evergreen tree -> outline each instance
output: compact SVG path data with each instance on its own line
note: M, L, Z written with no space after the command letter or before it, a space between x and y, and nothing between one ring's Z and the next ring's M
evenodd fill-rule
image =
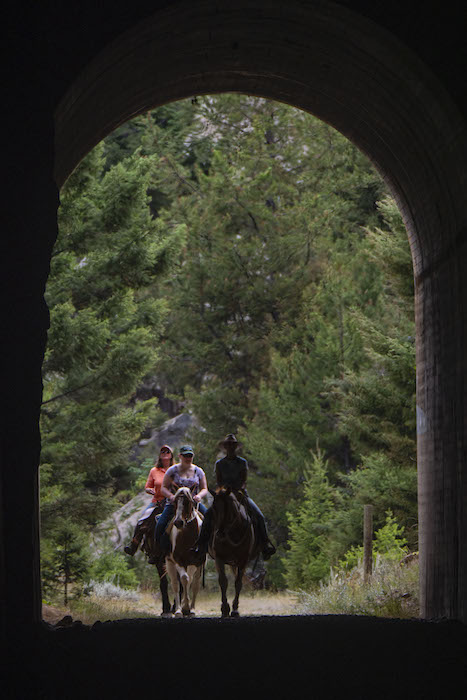
M62 519L56 522L51 537L42 543L42 575L46 590L52 590L58 586L63 586L63 603L67 607L72 584L81 582L87 575L89 568L89 553L87 547L87 537L75 523Z
M416 544L412 275L406 235L396 208L370 164L347 140L312 116L291 107L248 96L220 95L172 103L123 125L85 159L63 188L59 237L53 256L47 298L51 311L51 326L44 370L43 440L41 487L44 546L52 542L57 523L66 516L86 529L101 520L136 477L128 456L141 431L163 419L153 400L142 400L138 385L150 375L167 398L174 398L195 414L203 429L191 435L200 465L214 462L219 437L233 430L241 435L250 466L248 489L265 513L272 536L283 555L269 564L276 586L281 581L281 559L298 585L317 580L320 569L360 542L361 504L374 503L378 525L389 507L405 528L411 546ZM287 551L288 530L304 487L313 478L308 461L318 440L326 458L313 456L323 481L312 481L317 493L327 493L333 505L324 531L310 526L301 542L298 528L293 531L291 550ZM293 556L304 548L313 554L306 573L291 573Z
M327 247L352 234L361 239L361 224L376 221L374 204L367 193L380 187L380 180L359 152L338 134L309 115L289 107L246 96L230 95L199 100L197 120L193 123L190 145L202 139L206 153L206 132L211 136L211 152L201 167L183 171L180 165L174 185L179 193L171 208L159 214L167 221L184 223L187 230L186 256L167 287L172 311L167 331L166 362L159 363L169 392L184 395L206 431L202 437L206 453L212 454L219 437L228 429L236 430L255 411L254 396L262 378L269 374L272 350L287 348L302 331L301 319L308 288L321 274L326 263ZM165 168L166 180L174 179L173 168Z
M270 376L261 383L255 417L247 426L243 435L248 454L253 456L258 469L255 486L259 493L264 480L276 482L277 501L287 482L289 496L299 497L306 453L318 439L329 456L328 475L341 494L338 508L332 515L333 524L327 545L327 554L334 563L350 546L360 545L363 505L371 502L375 507L375 526L383 526L386 511L390 508L406 530L410 548L417 548L417 523L414 407L415 385L412 267L406 234L393 200L384 199L379 207L387 227L383 229L367 229L364 240L345 255L341 247L330 253L327 266L318 283L308 290L315 309L305 319L302 339L293 346L288 354L274 354ZM267 502L264 510L272 518L274 506Z
M312 454L312 462L304 465L304 473L303 496L296 509L288 514L290 532L289 549L284 559L285 569L285 577L288 587L294 589L302 588L309 589L327 575L331 561L327 551L330 533L331 517L336 506L336 491L330 486L327 474L327 465L322 452L318 448L316 452Z
M167 311L166 302L152 293L181 249L184 234L181 229L166 229L152 216L148 192L154 161L138 152L106 171L102 145L92 151L68 180L61 193L58 239L54 250L46 296L51 314L51 324L43 370L44 392L41 421L43 441L41 471L43 536L53 536L56 522L66 517L86 527L93 526L114 507L113 495L128 483L129 451L149 421L154 425L161 417L152 400L136 401L135 392L143 377L154 368Z
M341 541L340 550L354 542L360 527L361 505L372 503L375 509L375 528L383 525L386 511L390 509L405 530L410 549L418 549L417 530L416 417L415 406L415 336L413 302L413 268L406 233L399 213L393 200L386 198L379 205L386 224L384 228L367 231L369 259L380 267L384 275L385 284L377 317L369 317L356 310L355 319L365 350L365 361L358 370L348 369L341 378L330 382L328 396L336 411L340 429L350 436L353 449L358 458L358 469L340 475L348 505L336 516L335 538Z

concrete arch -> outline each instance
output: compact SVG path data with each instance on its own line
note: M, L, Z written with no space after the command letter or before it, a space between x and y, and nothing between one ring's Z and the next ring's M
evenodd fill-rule
M229 5L206 0L173 4L126 32L104 48L73 83L55 111L56 144L55 177L59 187L85 154L119 124L157 105L194 95L233 91L248 93L283 101L310 112L337 128L369 156L394 192L405 220L412 250L416 283L418 440L422 614L427 617L444 616L467 620L467 601L467 485L463 377L467 364L462 343L466 319L467 288L461 274L466 261L467 207L464 196L467 177L467 132L465 123L441 85L419 59L382 28L343 7L329 2L306 3L290 0L286 6L278 0L243 0Z

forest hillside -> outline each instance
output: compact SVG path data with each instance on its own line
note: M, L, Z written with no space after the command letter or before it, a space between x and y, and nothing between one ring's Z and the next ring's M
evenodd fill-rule
M62 189L58 238L54 249L46 295L52 318L43 370L44 392L41 420L41 549L44 595L51 596L66 583L77 592L86 580L119 575L134 587L149 581L142 564L109 545L98 561L90 548L92 532L142 491L159 446L152 438L167 420L187 415L183 439L194 444L195 460L211 480L219 442L227 433L236 433L249 464L248 491L264 514L278 553L267 563L269 588L311 591L328 578L331 566L343 571L359 561L364 503L374 505L374 532L380 532L380 554L417 551L413 273L407 237L398 209L372 164L344 137L313 116L283 104L249 96L228 94L190 99L161 107L122 125L86 156Z

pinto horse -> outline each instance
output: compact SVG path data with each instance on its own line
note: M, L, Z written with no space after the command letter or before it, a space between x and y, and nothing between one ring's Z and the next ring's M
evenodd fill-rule
M175 494L174 499L175 515L167 529L170 539L172 550L166 557L166 567L171 583L175 599L175 606L174 617L181 617L185 615L194 616L196 598L199 591L201 574L206 560L206 555L200 557L191 551L199 535L202 523L202 517L197 508L191 490L186 487L180 487ZM180 587L182 592L180 596Z
M242 491L234 491L229 487L219 487L216 492L211 492L214 498L211 508L213 512L213 523L212 534L209 545L209 554L215 561L222 598L221 611L222 617L239 616L238 608L244 573L249 561L258 556L260 552L260 546L256 536L254 524L247 508L247 498ZM227 599L228 580L225 571L225 564L230 565L235 577L235 596L232 602L232 611Z

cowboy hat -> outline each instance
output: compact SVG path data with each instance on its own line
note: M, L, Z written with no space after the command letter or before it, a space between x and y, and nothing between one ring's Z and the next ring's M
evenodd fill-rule
M239 442L234 434L227 434L225 438L218 443L219 447L223 447L227 444L234 444L238 447L239 447L243 444Z

